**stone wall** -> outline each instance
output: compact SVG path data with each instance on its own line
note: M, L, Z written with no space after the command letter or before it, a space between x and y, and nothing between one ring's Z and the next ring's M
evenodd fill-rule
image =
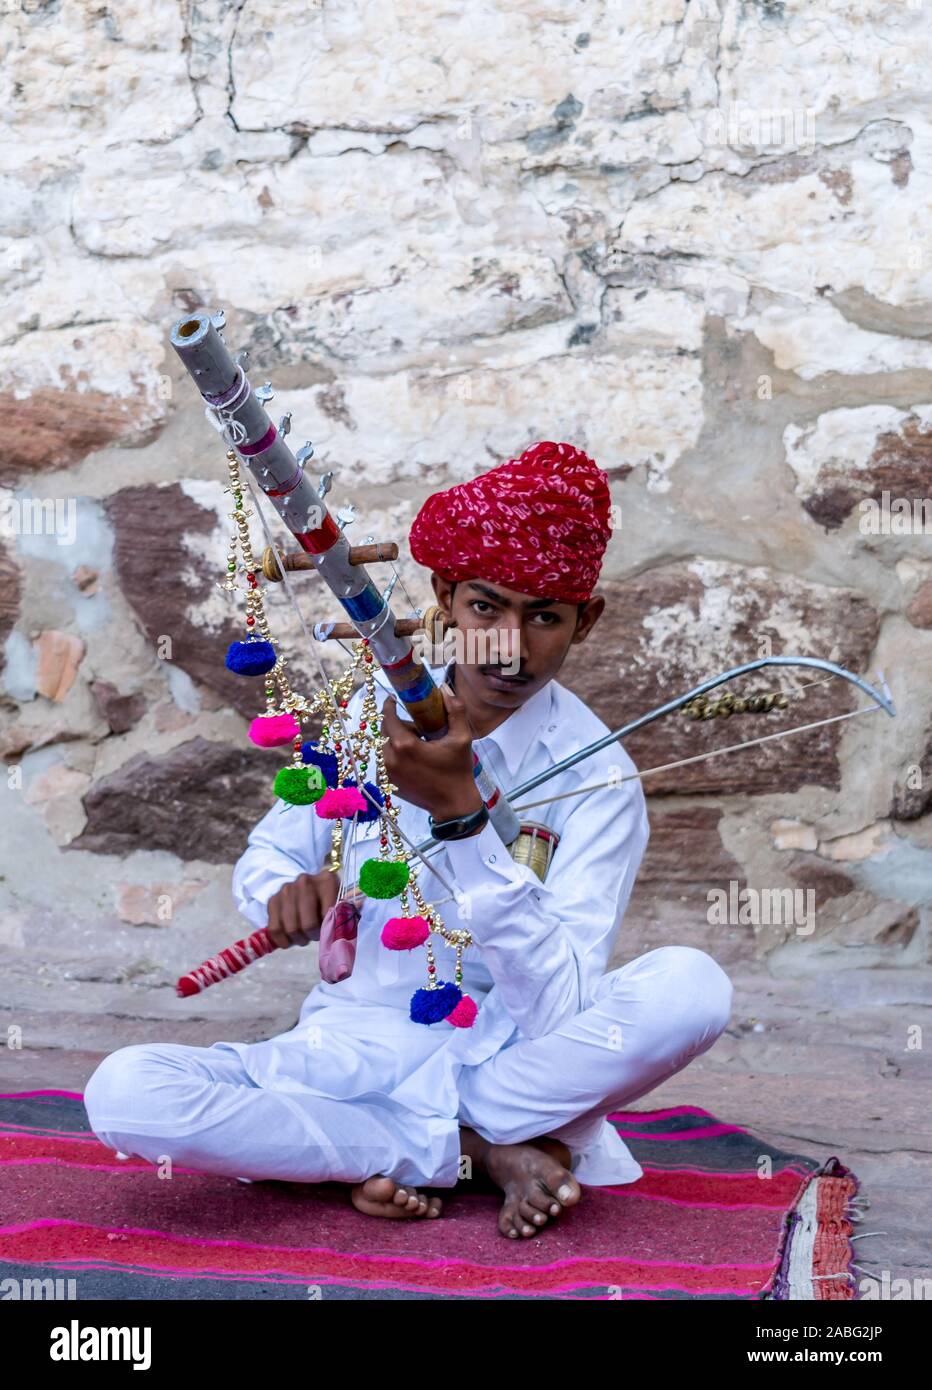
M265 805L275 754L255 753L244 737L253 699L223 671L223 647L237 629L216 584L226 547L223 450L166 342L173 321L197 305L226 308L228 334L316 450L314 468L335 470L333 501L358 507L353 537L403 535L424 495L546 438L583 446L610 473L618 519L604 569L610 608L596 638L567 666L566 679L613 727L719 669L767 652L807 653L887 676L901 710L896 722L879 713L652 779L653 839L618 956L674 939L708 947L724 962L765 958L775 974L866 964L907 967L925 958L932 883L932 548L920 525L869 527L885 497L911 507L929 494L932 450L930 6L920 0L602 0L493 0L456 9L358 0L158 0L154 5L7 0L0 259L6 313L0 355L5 446L0 455L0 636L3 784L2 943L7 969L36 1008L85 983L83 1012L111 1009L131 986L144 1012L173 1014L173 977L236 934L228 870ZM707 919L710 886L813 892L815 927ZM643 768L764 728L663 720L629 744ZM855 708L851 689L837 682L804 690L783 719L806 722ZM295 952L259 967L295 1000L307 985L308 958ZM242 979L204 1008L265 1007ZM416 601L428 593L424 574L405 556L401 576ZM334 604L306 581L308 615L335 617ZM296 636L278 595L272 621Z

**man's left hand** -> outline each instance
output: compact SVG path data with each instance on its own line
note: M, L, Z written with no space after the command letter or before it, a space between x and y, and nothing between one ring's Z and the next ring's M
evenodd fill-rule
M388 775L402 799L429 811L435 821L459 817L479 809L483 803L473 775L472 736L462 702L444 684L441 689L448 717L448 730L442 738L426 741L419 736L411 723L402 722L395 710L395 697L386 697L381 710L382 730L389 740L384 746L383 754Z

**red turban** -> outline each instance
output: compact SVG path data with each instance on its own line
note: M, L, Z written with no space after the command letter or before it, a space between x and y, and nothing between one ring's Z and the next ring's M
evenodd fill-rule
M518 459L512 459L468 481L432 495L424 502L411 528L409 540L412 557L451 582L482 579L512 588L523 594L570 603L588 600L596 583L611 530L609 523L610 494L606 474L585 454L569 444L546 441L528 448Z

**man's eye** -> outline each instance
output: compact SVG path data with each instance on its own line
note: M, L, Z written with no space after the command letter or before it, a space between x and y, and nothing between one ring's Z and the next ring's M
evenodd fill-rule
M548 612L541 612L534 615L535 618L543 620L544 625L553 625L561 621L559 614Z
M494 606L483 600L472 600L470 606L478 613L480 608L489 612L495 612ZM480 615L485 616L487 612L484 612Z

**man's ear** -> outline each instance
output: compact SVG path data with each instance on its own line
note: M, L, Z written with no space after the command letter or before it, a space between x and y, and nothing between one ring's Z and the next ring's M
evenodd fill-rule
M595 596L588 601L578 615L576 630L570 644L576 644L585 640L591 632L605 608L605 599L601 596Z
M438 603L448 615L452 617L452 606L453 586L451 582L443 578L435 572L431 573L431 583Z

